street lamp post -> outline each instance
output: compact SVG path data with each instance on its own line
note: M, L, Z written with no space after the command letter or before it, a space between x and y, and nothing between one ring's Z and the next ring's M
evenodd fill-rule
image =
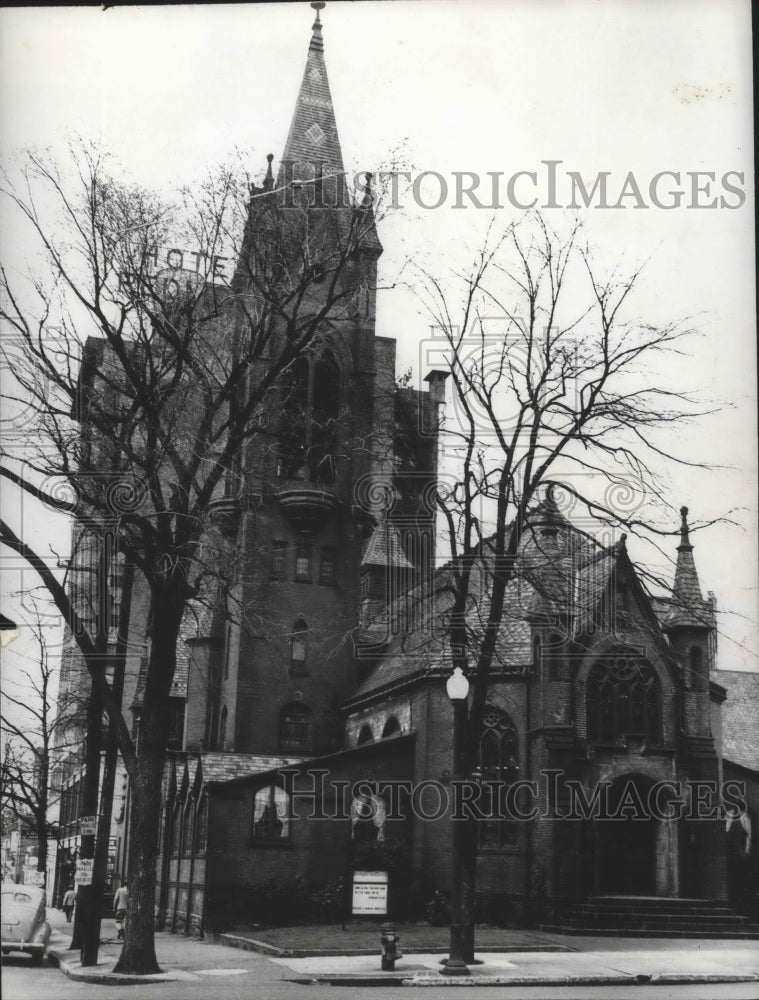
M463 912L464 896L466 833L466 820L452 818L452 864L450 950L442 971L446 975L469 975L470 971L465 961L466 925ZM469 682L460 667L456 667L446 683L446 690L453 707L453 780L465 778L464 741L464 729L467 717L467 699L469 691ZM454 784L453 804L456 801Z

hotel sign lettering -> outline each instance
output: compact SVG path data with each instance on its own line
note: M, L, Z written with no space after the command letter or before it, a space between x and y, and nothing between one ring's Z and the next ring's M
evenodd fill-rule
M215 255L209 257L200 251L175 248L157 247L153 246L149 251L147 257L148 272L156 274L166 270L178 272L188 271L198 275L209 281L230 282L233 274L234 262L231 258Z

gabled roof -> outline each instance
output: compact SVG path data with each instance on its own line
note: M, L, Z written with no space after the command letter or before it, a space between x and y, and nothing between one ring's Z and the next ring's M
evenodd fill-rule
M723 757L732 762L755 770L759 770L759 696L759 672L718 670L712 673L712 679L727 689L727 697L722 706L722 743Z
M494 663L496 670L519 671L532 662L532 625L558 623L579 640L600 621L614 622L618 581L624 581L630 590L639 614L669 662L665 639L651 601L626 551L625 536L607 547L576 527L561 513L550 490L545 500L529 512L519 547L517 573L507 586ZM449 564L436 571L431 586L414 588L385 610L363 633L366 639L375 640L375 652L383 654L353 696L346 702L346 707L433 672L450 670L451 659L442 624L452 599L448 580L453 570ZM491 538L484 542L473 573L471 601L467 614L467 626L474 635L486 628L480 612L493 577L494 543ZM378 648L383 629L388 639L383 649ZM419 622L427 622L426 630L419 627Z

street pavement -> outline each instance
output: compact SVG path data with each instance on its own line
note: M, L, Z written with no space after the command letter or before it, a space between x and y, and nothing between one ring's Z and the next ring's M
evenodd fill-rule
M398 961L394 972L381 972L379 950L373 955L315 955L304 957L272 954L273 948L261 955L254 939L238 940L237 947L160 932L156 936L156 950L162 974L148 977L125 977L111 972L120 950L113 919L103 920L98 966L85 969L80 966L78 953L68 951L71 929L61 911L51 909L47 912L54 931L50 949L51 957L67 977L85 983L109 985L185 983L186 988L203 980L217 985L250 975L254 961L258 970L256 978L292 984L357 987L428 986L592 986L712 984L725 983L759 984L759 955L756 941L693 939L617 939L540 934L544 946L562 950L494 953L481 954L482 963L474 966L468 979L441 976L440 954L410 954ZM746 994L759 996L759 986Z

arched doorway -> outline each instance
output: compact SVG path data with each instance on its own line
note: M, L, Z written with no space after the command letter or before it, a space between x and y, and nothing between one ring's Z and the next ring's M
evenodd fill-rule
M608 818L598 819L598 887L602 894L656 896L657 821L648 811L648 795L653 782L641 775L628 774L615 779L608 792Z

